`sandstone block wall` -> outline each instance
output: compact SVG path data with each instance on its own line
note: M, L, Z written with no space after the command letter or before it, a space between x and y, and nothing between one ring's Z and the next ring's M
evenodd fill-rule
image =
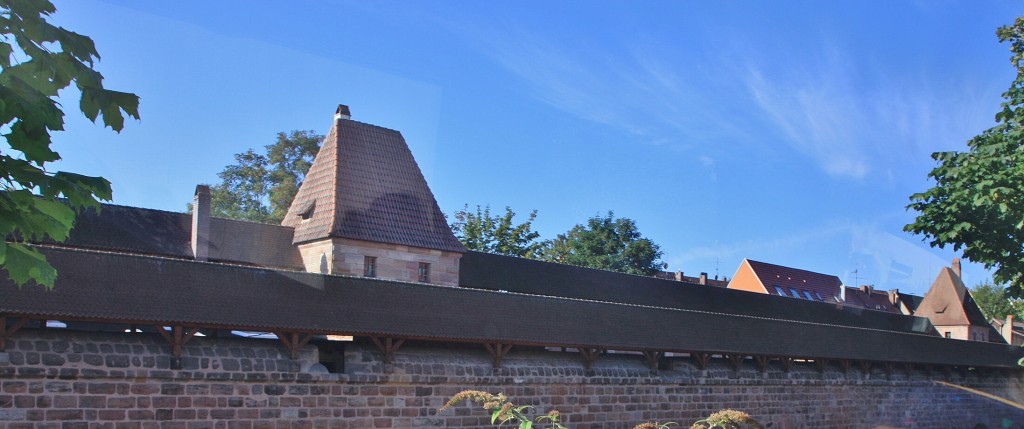
M297 361L291 359L277 340L196 337L184 347L181 370L171 370L170 348L158 334L88 333L57 329L23 329L7 341L6 353L0 353L0 428L166 428L170 429L233 428L488 428L489 415L476 406L462 405L439 414L438 408L457 391L472 389L506 393L518 404L537 406L538 413L553 408L563 413L570 428L630 428L646 420L673 421L686 425L721 408L745 410L772 428L871 428L881 425L909 428L970 428L980 422L993 428L1024 425L1024 413L995 401L934 383L948 381L1019 401L1024 400L1021 373L969 371L949 374L898 370L890 375L878 367L865 374L859 370L830 367L820 374L813 366L797 363L788 373L773 364L764 374L748 361L737 371L718 358L705 370L697 369L688 357L670 357L662 360L662 371L651 371L641 356L632 354L605 354L599 357L592 371L586 371L577 353L518 347L503 359L503 369L493 370L490 355L479 345L409 344L395 352L392 365L383 364L381 353L368 343L306 347ZM332 365L337 373L326 373L317 362L328 357L343 357L343 364Z
M364 268L364 256L377 257L377 278L410 282L418 282L419 263L430 263L430 283L449 286L458 286L459 262L462 254L408 246L333 238L334 247L333 274L362 276Z

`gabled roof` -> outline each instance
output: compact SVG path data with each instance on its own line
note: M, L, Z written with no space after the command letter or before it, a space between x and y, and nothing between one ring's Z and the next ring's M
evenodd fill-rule
M397 131L351 120L345 115L336 118L281 225L295 227L293 242L298 243L334 237L403 245L454 252L465 252L464 248L452 233L401 133Z
M839 294L842 283L837 276L818 273L805 270L745 259L755 274L762 283L769 294L778 295L776 286L782 287L786 297L792 297L789 289L795 289L803 298L803 291L809 291L813 296L816 291L827 302L835 302L835 297Z
M982 327L989 326L987 320L969 293L959 276L951 268L943 267L936 279L915 312L915 316L928 317L935 326L965 326L969 325Z

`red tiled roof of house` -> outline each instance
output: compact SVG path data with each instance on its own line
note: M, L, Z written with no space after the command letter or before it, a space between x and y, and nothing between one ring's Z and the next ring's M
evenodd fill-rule
M817 300L820 294L820 300L827 302L836 302L835 298L839 294L842 283L837 276L824 274L746 259L750 266L769 294L780 295L775 287L780 287L783 291L785 296L793 298L791 290L796 290L802 299L807 299L804 291L808 292Z
M336 118L333 126L324 141L282 224L295 227L294 244L332 237L337 237L464 253L464 248L452 233L402 135L397 131L343 118Z

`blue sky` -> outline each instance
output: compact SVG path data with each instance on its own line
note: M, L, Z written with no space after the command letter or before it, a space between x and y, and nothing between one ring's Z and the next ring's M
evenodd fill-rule
M54 144L65 159L54 168L107 177L113 182L115 203L181 212L198 183L213 183L235 153L272 143L277 132L304 128L326 134L337 104L351 105L353 119L399 130L404 134L442 209L449 214L466 204L539 211L535 228L547 239L608 210L637 221L641 231L661 246L670 270L732 277L743 257L837 275L847 284L862 283L923 294L954 252L933 249L901 229L914 217L904 209L910 194L928 189L932 151L963 150L968 139L991 126L1003 92L1014 77L1007 47L998 43L994 30L1024 13L1024 5L1012 2L893 1L719 2L322 2L159 2L58 0L55 23L94 38L103 60L98 65L108 87L140 95L142 118L117 135L73 114ZM965 264L965 281L971 285L990 277L979 265ZM70 91L62 102L70 112L78 103Z

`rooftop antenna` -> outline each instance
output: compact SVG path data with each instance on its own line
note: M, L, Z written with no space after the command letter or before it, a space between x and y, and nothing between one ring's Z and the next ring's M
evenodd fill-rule
M716 255L716 259L715 266L716 267L715 274L715 279L717 280L719 277L719 269L720 261L718 257Z

